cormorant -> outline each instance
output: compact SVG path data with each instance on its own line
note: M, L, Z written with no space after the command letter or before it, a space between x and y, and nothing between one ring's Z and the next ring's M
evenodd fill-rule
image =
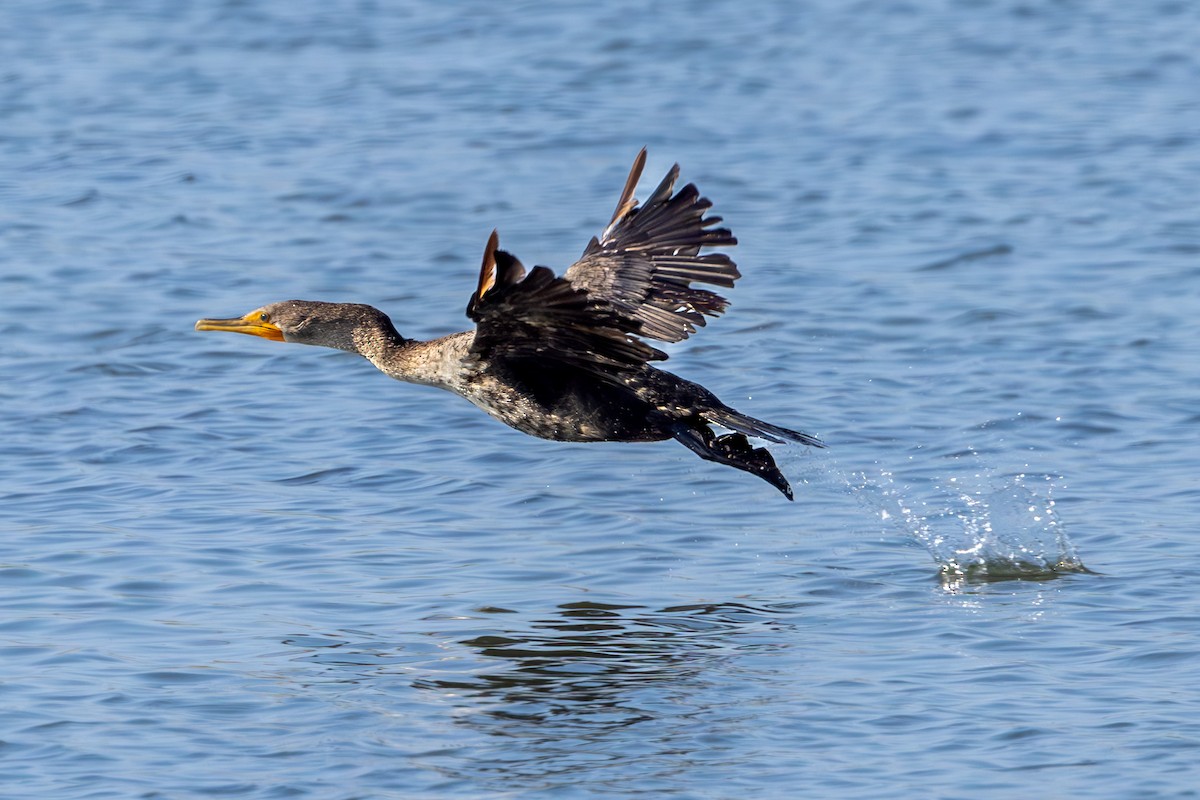
M643 340L676 342L686 338L729 305L723 297L693 283L732 288L740 273L725 253L700 253L704 248L729 247L738 243L728 229L715 227L722 218L704 215L712 205L691 183L674 192L680 168L675 165L643 205L633 195L647 158L644 147L636 158L610 223L560 278L543 265L527 271L516 257L498 248L498 234L493 230L485 249L478 284L465 310L476 329L425 342L403 338L384 313L368 305L295 300L272 303L235 319L201 319L196 330L222 330L358 353L396 380L439 387L461 395L497 419L527 434L557 441L656 441L674 438L702 458L758 475L792 499L792 489L767 449L752 446L746 437L823 447L816 437L749 417L728 406L702 386L649 365L668 356ZM712 425L732 431L718 436Z

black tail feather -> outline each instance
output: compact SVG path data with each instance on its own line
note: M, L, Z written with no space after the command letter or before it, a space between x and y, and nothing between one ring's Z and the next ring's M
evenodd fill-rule
M821 440L808 434L768 423L727 408L703 412L703 416L710 422L748 436L765 439L774 443L795 442L819 448L826 447Z

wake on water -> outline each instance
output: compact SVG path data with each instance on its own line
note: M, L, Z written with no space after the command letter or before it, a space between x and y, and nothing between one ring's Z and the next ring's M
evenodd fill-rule
M1053 493L1061 484L1061 477L1026 473L1002 475L983 465L977 453L969 452L965 468L950 475L906 483L897 479L893 471L874 464L870 470L845 470L827 456L825 475L841 483L848 493L890 527L897 528L925 547L936 563L944 581L1046 580L1070 573L1091 572L1083 564L1056 511Z

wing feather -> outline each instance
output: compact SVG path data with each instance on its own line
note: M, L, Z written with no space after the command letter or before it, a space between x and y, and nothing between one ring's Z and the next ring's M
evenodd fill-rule
M695 283L731 288L740 275L734 262L724 253L701 254L702 248L734 246L736 241L729 229L717 227L722 217L704 215L713 206L692 183L674 192L680 170L675 164L642 206L632 196L645 162L644 148L635 160L612 221L600 237L592 239L581 258L566 271L565 278L597 300L602 299L646 337L669 342L681 341L706 324L706 316L718 316L728 305L728 301L712 291L691 286Z
M644 147L634 162L609 225L599 237L592 239L581 258L558 278L546 267L535 267L527 274L518 259L498 248L498 234L493 231L485 249L477 288L467 307L467 315L478 324L471 352L474 358L537 359L583 369L613 380L649 361L665 359L667 355L637 337L669 342L681 341L706 323L706 316L718 316L729 304L721 295L692 283L731 288L740 275L733 261L724 253L700 253L704 248L733 246L737 242L728 229L717 227L722 218L705 215L712 205L692 183L675 192L680 167L672 167L643 206L633 196L647 158Z
M614 378L625 370L639 367L648 361L665 359L666 355L633 336L628 322L607 305L594 303L587 293L575 287L564 278L556 277L550 269L538 265L521 280L496 281L481 298L473 297L467 313L478 324L471 350L473 357L511 359L535 358L570 366ZM498 264L513 258L503 251L495 250Z

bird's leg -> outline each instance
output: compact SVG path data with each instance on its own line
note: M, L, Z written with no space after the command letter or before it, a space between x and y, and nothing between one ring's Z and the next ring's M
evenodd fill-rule
M689 424L679 421L673 428L672 433L675 439L703 459L730 466L760 477L782 492L789 500L793 500L793 493L789 483L777 466L770 452L763 448L753 448L744 434L732 433L716 436L709 426L702 422Z

